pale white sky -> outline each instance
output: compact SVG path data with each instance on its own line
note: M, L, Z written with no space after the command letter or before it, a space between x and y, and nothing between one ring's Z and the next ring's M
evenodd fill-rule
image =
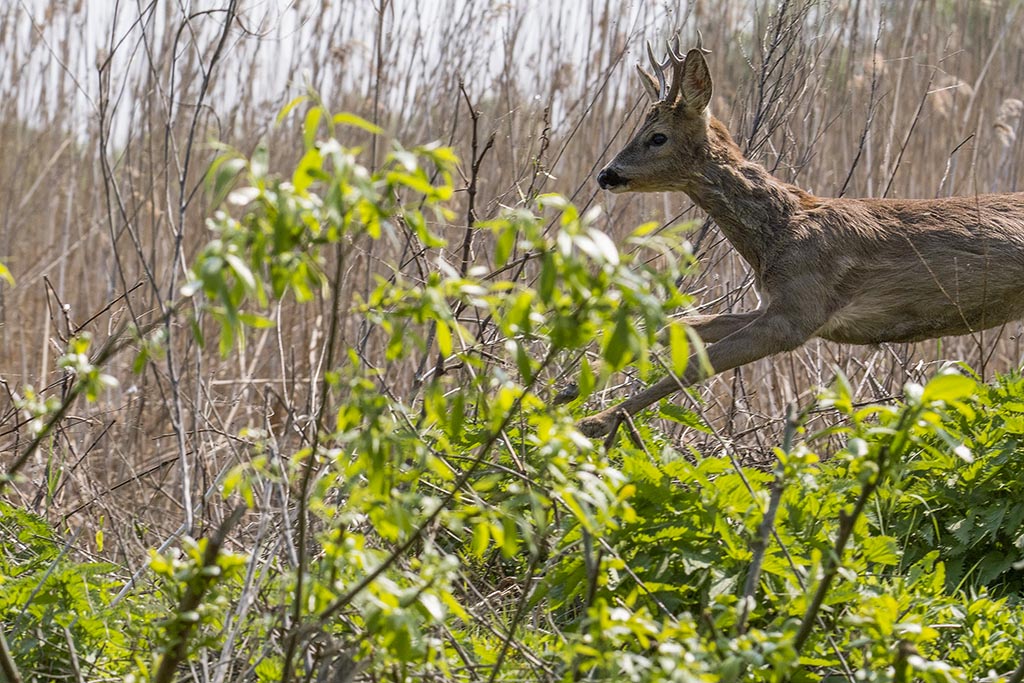
M21 65L16 74L0 68L0 94L15 102L21 116L34 121L51 119L63 83L65 91L73 79L77 96L58 117L85 131L96 118L100 87L96 64L106 58L112 41L116 46L111 91L115 100L115 139L128 133L137 103L127 101L129 86L147 74L146 41L158 43L168 30L177 30L182 13L196 14L225 7L227 0L81 0L62 3L57 0L0 0L17 5L14 24L0 29L5 47L19 54L0 54L0 60ZM430 69L456 69L468 77L488 81L504 67L504 41L513 31L519 31L513 63L527 90L541 74L555 73L554 61L581 64L596 49L589 32L594 18L607 6L614 8L616 20L636 41L636 54L654 17L685 15L686 0L678 1L674 10L640 0L626 2L527 0L395 0L391 6L385 43L401 74L388 74L396 79L429 77ZM302 90L302 84L312 75L315 86L328 100L336 87L351 92L369 92L376 37L376 2L368 0L338 0L323 3L299 0L240 0L240 22L255 35L246 35L236 27L231 33L216 94L221 108L242 97L269 104L272 111ZM201 16L192 23L201 44L211 45L220 27L220 20ZM336 73L330 56L316 52L336 49L347 51L344 71ZM461 44L451 45L450 27L462 19L474 29L457 37ZM561 55L541 53L539 46L549 42L555 30ZM256 67L251 79L240 67L251 64ZM452 63L453 59L467 60L472 55L473 63ZM179 59L189 46L183 39ZM398 88L390 90L392 97L401 98Z

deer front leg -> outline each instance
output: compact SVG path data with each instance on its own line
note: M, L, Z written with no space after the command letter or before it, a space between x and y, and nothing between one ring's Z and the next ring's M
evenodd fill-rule
M774 311L770 308L760 312L746 325L707 347L706 351L713 373L704 373L696 356L691 355L684 377L667 376L645 390L615 406L580 421L577 426L581 433L591 438L604 436L611 430L621 410L630 416L683 388L715 374L746 364L767 356L797 348L813 335L820 325L812 323L791 312Z

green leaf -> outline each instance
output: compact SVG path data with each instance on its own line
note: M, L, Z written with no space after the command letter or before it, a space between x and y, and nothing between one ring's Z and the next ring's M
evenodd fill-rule
M444 321L438 320L436 324L436 336L439 350L442 355L446 357L451 356L453 349L453 341L450 327Z
M896 539L890 536L871 536L864 539L861 543L861 547L864 558L867 562L878 564L893 566L898 564L899 560L898 548Z
M503 535L502 544L502 551L506 558L513 558L517 556L519 551L519 541L515 521L510 517L507 516L502 518Z
M465 609L452 594L446 591L441 594L441 598L450 613L467 624L471 622L471 617Z
M229 324L223 324L221 328L221 333L219 337L219 342L218 349L221 356L226 358L233 348L235 341L235 334L233 325ZM238 342L241 344L241 337Z
M463 391L457 391L450 401L448 415L448 430L450 435L455 438L462 439L465 419L465 395Z
M248 290L252 290L256 289L256 281L254 275L246 264L235 254L227 254L223 257L225 261L244 284Z
M257 329L264 329L273 328L275 324L274 320L260 315L249 313L239 312L237 315L239 321L249 327Z
M471 550L477 557L482 557L487 548L489 540L489 531L488 524L481 521L476 524L473 529Z
M548 252L543 255L541 266L541 270L538 287L538 293L543 304L550 304L553 299L557 277L557 266L553 254Z
M616 371L622 368L632 357L631 349L633 337L629 314L621 310L618 315L611 335L609 335L602 355L612 371Z
M427 145L418 149L432 160L432 161L443 169L449 169L454 167L458 162L458 157L450 147L438 145Z
M217 206L221 204L240 173L246 166L246 160L237 156L219 156L211 165L207 177L207 184L211 197L212 205Z
M313 149L319 129L319 126L323 113L322 107L313 107L307 113L303 127L305 149L309 150Z
M145 369L149 362L151 355L149 344L143 344L135 358L132 365L132 374L141 374Z
M710 434L712 431L700 418L697 414L676 403L670 401L666 401L661 404L659 408L659 416L670 420L701 432Z
M531 359L525 347L521 343L517 342L515 344L516 365L525 383L532 382L533 376L533 371Z
M956 372L949 372L936 376L926 384L922 398L922 402L945 401L953 401L967 398L977 391L977 382Z
M276 119L276 123L280 124L287 116L292 111L299 105L309 100L309 97L305 95L300 95L289 102L279 113Z
M423 195L430 196L434 194L434 188L427 179L419 173L414 174L396 171L391 171L386 176L386 181L391 185L403 185Z
M294 171L292 179L292 183L298 193L302 193L308 190L311 186L314 180L322 174L323 166L323 159L321 153L315 147L307 150Z
M335 115L331 121L336 125L348 125L357 127L376 135L384 134L384 130L380 127L373 123L354 114L344 112Z
M514 248L516 237L516 231L514 225L508 223L498 234L495 244L495 262L496 266L501 267L506 264Z
M189 324L193 338L195 339L200 349L205 348L205 338L201 328L194 316L189 318Z
M633 238L641 238L653 232L660 227L660 223L657 221L649 221L635 228L631 236Z
M588 359L584 356L581 360L579 373L577 382L579 391L579 398L587 398L593 391L596 385L596 378Z
M673 372L678 378L684 375L689 362L690 348L689 342L686 330L680 323L672 322L669 326L669 336L671 360L671 367Z

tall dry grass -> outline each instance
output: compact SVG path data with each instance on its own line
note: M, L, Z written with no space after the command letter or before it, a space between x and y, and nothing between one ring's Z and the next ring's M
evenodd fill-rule
M185 14L177 3L122 4L33 0L0 6L0 258L19 280L16 288L0 287L0 451L6 459L25 446L25 419L13 406L26 385L59 396L68 381L53 365L69 335L87 330L100 340L124 319L150 323L165 314L194 253L207 240L202 176L214 153L206 142L218 139L248 152L264 138L279 169L294 161L297 117L275 126L278 108L312 84L332 108L364 115L407 143L441 140L459 151L468 189L473 158L480 160L473 213L481 220L552 190L606 210L605 230L618 237L645 220L669 222L699 217L684 195L614 196L598 192L593 173L631 136L645 106L631 65L642 58L644 40L661 41L678 28L688 44L701 29L717 85L713 107L749 154L781 177L823 195L924 197L1017 189L1022 157L1019 139L1024 57L1017 2L785 1L773 4L728 0L623 8L613 2L539 3L410 2L322 3L202 2ZM243 351L227 359L199 346L187 328L169 325L169 354L136 376L127 356L108 369L122 384L95 405L78 405L47 452L40 452L17 494L23 503L71 525L106 525L109 557L136 566L143 548L179 532L189 498L205 524L218 514L203 504L224 469L247 457L242 428L266 428L283 454L296 450L317 404L316 378L323 368L327 307L282 305L275 313L279 325L251 337ZM1020 327L932 343L859 348L817 342L716 378L699 389L702 410L716 435L680 434L690 445L714 453L723 442L755 459L777 442L787 404L806 401L840 368L865 402L898 395L905 380L923 377L945 360L964 360L986 376L1021 364ZM365 245L343 281L346 300L367 293L376 275L420 278L442 259L459 266L469 206L463 191L447 249L425 251L400 238ZM749 272L712 225L703 224L691 236L704 268L683 285L711 312L755 307ZM371 362L383 361L382 343L356 315L347 317L343 334ZM388 366L380 381L409 400L428 363ZM489 265L486 238L478 235L470 250L471 263ZM387 143L354 137L379 161ZM495 331L467 322L483 339L500 344ZM635 387L628 375L601 400Z

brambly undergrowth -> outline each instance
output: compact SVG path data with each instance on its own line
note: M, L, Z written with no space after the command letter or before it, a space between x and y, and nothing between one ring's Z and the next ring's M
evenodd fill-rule
M214 333L223 356L243 353L249 332L273 325L276 301L326 301L331 315L311 411L288 418L305 446L285 452L266 423L233 435L243 457L216 485L206 528L194 523L172 545L152 550L143 571L88 560L76 529L51 525L11 497L0 509L1 666L7 680L382 681L937 681L1022 680L1024 655L1024 470L1019 466L1024 420L1024 380L1015 375L984 385L965 367L949 366L924 385L908 384L898 402L860 406L842 376L813 403L792 411L771 472L693 451L666 438L657 420L670 419L705 430L697 416L671 403L622 427L617 441L591 443L573 428L594 392L629 365L645 378L682 371L699 342L670 318L687 301L673 284L690 265L682 235L640 226L629 239L659 256L656 268L625 254L601 229L601 217L552 194L473 226L415 281L397 270L363 298L347 285L348 265L376 240L440 248L437 225L457 220L448 207L458 161L443 145L393 146L379 168L368 168L346 140L382 132L356 116L331 114L314 99L300 100L307 107L302 159L290 174L276 174L265 146L247 157L226 149L209 172L209 191L221 207L209 219L210 240L196 258L171 316L204 339ZM136 353L136 371L161 358L160 327L119 330L99 348L74 339L62 362L72 382L60 400L25 399L34 437L6 468L5 493L15 490L32 455L53 447L53 430L77 400L92 400L113 382L101 366L113 354ZM422 358L406 396L388 392L389 361ZM555 370L568 362L578 369L578 394L553 400L567 382ZM370 333L386 341L385 364L371 362L360 343ZM492 249L493 269L469 266L468 249ZM811 430L810 414L828 414L828 428Z

